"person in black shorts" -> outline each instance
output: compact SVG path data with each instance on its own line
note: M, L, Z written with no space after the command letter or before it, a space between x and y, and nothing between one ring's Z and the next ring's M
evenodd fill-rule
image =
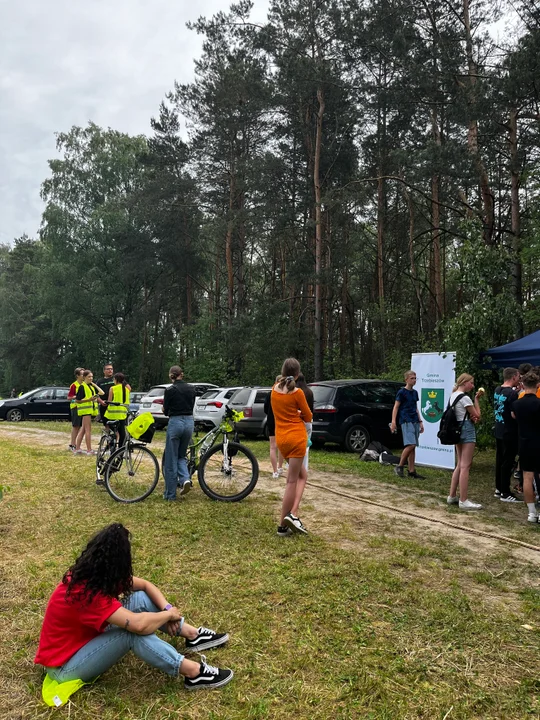
M536 508L533 482L535 472L540 472L540 399L535 395L540 383L540 377L532 372L528 372L522 379L524 390L524 395L512 404L512 413L518 424L519 450L520 467L523 474L523 485L524 499L528 509L528 521L532 523L538 523L538 512Z

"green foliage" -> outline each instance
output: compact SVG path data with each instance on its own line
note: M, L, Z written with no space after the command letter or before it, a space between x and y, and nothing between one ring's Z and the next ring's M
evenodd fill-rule
M264 383L275 376L285 355L298 355L310 380L322 356L322 377L370 376L400 378L414 351L456 350L459 370L469 370L482 380L479 353L539 326L540 217L537 63L540 36L535 14L525 2L521 10L524 21L513 46L495 51L486 31L499 12L493 4L477 1L470 6L470 28L445 0L416 4L400 0L312 4L311 0L273 0L263 27L250 23L251 2L243 0L209 18L202 17L188 27L203 38L192 83L176 84L157 110L150 137L134 137L90 123L57 135L59 156L53 159L41 193L46 204L39 238L0 248L0 388L7 392L45 382L67 383L76 364L95 369L111 358L138 390L165 379L168 365L181 362L191 378L222 383ZM511 112L517 121L516 150L508 155ZM181 115L186 121L189 141L182 140Z

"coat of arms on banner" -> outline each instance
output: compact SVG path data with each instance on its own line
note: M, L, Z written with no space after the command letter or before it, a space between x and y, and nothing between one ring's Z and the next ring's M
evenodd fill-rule
M427 422L434 423L439 422L445 409L444 398L444 388L437 389L431 388L422 388L421 393L421 414Z

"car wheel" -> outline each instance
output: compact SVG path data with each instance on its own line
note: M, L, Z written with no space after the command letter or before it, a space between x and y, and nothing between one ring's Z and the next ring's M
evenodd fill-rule
M269 430L267 425L266 424L263 431L263 435L266 440L269 440Z
M347 431L345 438L345 446L348 452L363 453L369 444L370 442L370 435L366 428L360 425L352 425Z
M6 419L9 421L14 422L18 422L23 420L24 419L24 415L23 411L17 408L14 408L7 413Z

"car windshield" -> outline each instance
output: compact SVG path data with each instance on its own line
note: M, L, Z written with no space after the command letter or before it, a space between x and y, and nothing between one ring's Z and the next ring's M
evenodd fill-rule
M319 385L310 385L309 386L313 392L315 405L325 405L330 403L334 393L335 388L327 386Z

